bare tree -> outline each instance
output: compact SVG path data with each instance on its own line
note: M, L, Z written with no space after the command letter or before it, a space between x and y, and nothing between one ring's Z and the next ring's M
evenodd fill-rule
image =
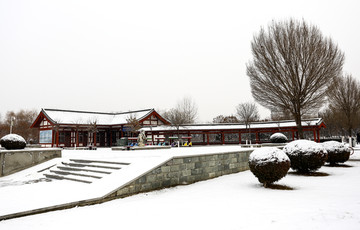
M332 138L342 136L344 135L344 130L341 125L339 121L342 120L342 113L334 110L328 107L318 113L318 116L321 117L326 125L326 129L322 129L320 130L322 135L320 136L324 136L328 138Z
M240 122L238 118L237 117L232 115L228 116L218 115L220 116L218 116L214 118L213 119L213 123L238 123Z
M296 121L300 138L303 138L303 130L301 125L302 115L318 108L324 103L329 86L333 79L341 73L344 60L344 54L330 38L325 38L316 26L308 25L304 20L300 21L292 19L282 22L277 22L273 21L268 27L268 31L261 27L260 33L254 36L251 46L253 55L253 60L247 64L247 75L249 75L252 94L256 101L272 111L289 111Z
M189 97L185 97L180 101L177 104L175 108L169 110L164 113L163 112L163 117L169 121L172 125L176 127L178 134L178 138L180 135L180 126L187 124L191 124L195 122L196 121L198 108L194 101Z
M175 109L179 112L181 113L184 118L184 123L186 124L190 124L195 123L198 113L198 108L196 104L192 98L190 97L184 97L182 100L178 101L178 102Z
M351 74L347 74L342 77L335 78L334 84L332 90L328 92L329 102L329 106L332 111L341 115L341 119L336 122L340 123L344 127L348 135L352 137L354 128L360 124L359 116L360 114L360 83L354 78L353 78Z
M240 103L236 108L237 112L237 116L238 116L240 121L243 122L247 125L251 122L256 121L258 121L260 116L259 115L258 109L255 103L250 102L246 102L244 103Z
M251 122L258 121L260 117L259 114L258 109L255 103L250 102L246 102L244 103L240 103L236 108L237 112L237 116L238 116L240 121L245 123L247 129L248 127L249 131L249 137L251 143L251 139L250 124Z
M95 140L97 131L98 130L97 125L98 122L96 118L92 119L89 119L87 123L87 130L89 133L88 142L88 146L92 147L96 147L95 142L97 141Z
M284 111L278 110L276 111L271 111L271 120L275 121L286 120L291 120L292 118L292 117L291 113L287 110L282 110Z
M176 104L176 107L165 112L163 115L169 122L176 126L178 125L178 126L186 124L191 124L195 122L197 117L198 110L197 106L193 100L189 97L185 97L180 101Z
M127 124L127 126L130 128L130 132L134 134L138 133L138 131L141 127L141 126L137 118L132 114L131 114L126 118Z

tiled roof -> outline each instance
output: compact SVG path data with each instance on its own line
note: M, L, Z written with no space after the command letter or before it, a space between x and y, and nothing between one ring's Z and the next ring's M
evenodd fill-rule
M127 122L126 120L131 116L136 118L136 119L140 120L148 115L154 111L153 109L148 109L144 110L115 113L90 112L82 111L61 110L55 109L43 109L42 111L49 120L55 123L60 124L89 124L96 121L96 125L115 125L126 124Z

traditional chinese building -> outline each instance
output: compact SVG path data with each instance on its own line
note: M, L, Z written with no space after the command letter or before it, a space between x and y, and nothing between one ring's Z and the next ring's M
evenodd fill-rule
M232 144L244 144L248 141L254 143L264 143L269 142L269 138L273 133L280 132L286 135L289 140L293 140L298 139L296 122L292 120L280 121L254 122L250 124L250 128L244 124L201 124L183 125L179 127L172 126L169 122L153 109L126 112L122 113L107 113L76 111L52 109L42 109L31 127L39 129L39 143L44 147L77 147L94 146L103 147L116 146L121 138L127 137L132 141L136 141L137 132L132 132L134 129L129 120L134 119L138 123L139 127L145 131L149 144L171 144L173 140L180 136L184 141L188 141L195 145ZM320 129L326 127L321 117L313 119L305 119L302 123L305 138L320 142Z
M145 130L149 139L151 138L152 143L171 142L174 137L179 135L184 141L191 141L193 145L232 144L241 144L250 143L264 143L269 142L269 138L273 133L280 132L286 135L289 141L298 139L298 129L294 120L287 120L285 121L278 121L256 122L251 123L250 127L243 124L199 124L185 125L178 127L170 126L144 127L143 130ZM320 118L315 118L313 119L306 119L302 121L302 125L304 133L306 139L311 139L317 142L320 142L320 129L326 127L322 119Z
M44 147L63 147L106 146L115 146L118 140L123 137L132 137L138 135L132 131L132 124L129 124L129 120L134 119L140 127L167 125L171 124L153 109L134 111L119 113L109 113L91 112L64 110L52 109L42 109L30 128L39 128L39 143Z

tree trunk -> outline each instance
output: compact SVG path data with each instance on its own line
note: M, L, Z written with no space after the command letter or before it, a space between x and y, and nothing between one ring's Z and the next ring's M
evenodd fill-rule
M352 127L349 127L348 130L348 134L350 138L352 135Z
M296 114L294 115L298 131L298 135L299 139L304 139L304 135L302 126L301 122L302 122L301 116L300 114Z

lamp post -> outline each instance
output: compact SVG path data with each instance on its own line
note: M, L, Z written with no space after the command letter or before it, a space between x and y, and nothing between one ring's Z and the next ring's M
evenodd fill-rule
M11 117L10 122L10 134L12 134L12 131L15 119L17 119L15 117Z

